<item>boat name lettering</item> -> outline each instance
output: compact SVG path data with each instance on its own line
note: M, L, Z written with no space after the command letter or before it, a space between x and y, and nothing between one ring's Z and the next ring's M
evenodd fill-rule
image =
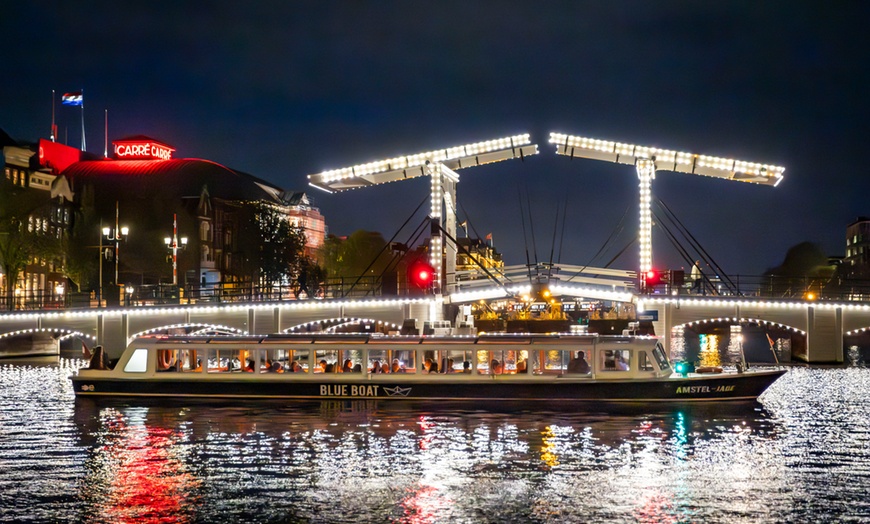
M736 389L734 385L721 385L716 387L704 386L681 386L677 388L676 393L679 394L683 394L721 392L732 392Z
M372 385L368 386L348 385L320 385L320 396L341 396L364 397L378 397L378 386Z

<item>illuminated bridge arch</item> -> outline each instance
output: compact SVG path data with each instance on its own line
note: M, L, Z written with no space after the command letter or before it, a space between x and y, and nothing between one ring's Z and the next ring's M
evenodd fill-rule
M0 334L0 339L41 333L48 334L60 341L62 341L74 337L78 337L92 342L96 341L96 337L84 333L80 331L62 328L33 328L29 329L23 329Z
M142 336L158 334L177 335L247 335L249 332L223 325L204 323L183 323L156 327L136 333L130 335L130 339Z
M720 317L695 320L682 324L673 326L672 330L678 330L706 324L710 324L725 323L731 325L755 324L759 326L779 329L782 330L788 330L801 335L806 335L806 331L795 327L779 323L756 318L749 318Z
M304 323L284 329L282 333L306 333L310 332L327 333L352 332L342 330L356 326L360 326L365 324L372 325L374 328L365 332L376 332L397 331L401 328L397 324L370 318L341 317L339 318L324 319ZM355 330L354 332L360 332L360 330Z

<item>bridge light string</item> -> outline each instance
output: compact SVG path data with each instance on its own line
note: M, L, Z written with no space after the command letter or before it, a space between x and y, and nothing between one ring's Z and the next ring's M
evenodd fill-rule
M713 307L761 307L775 309L805 309L809 308L827 310L841 309L846 310L857 310L866 311L870 310L870 304L837 303L833 302L801 301L756 301L729 299L725 300L712 298L660 298L652 296L645 296L642 301L646 305L650 304L675 305L701 305Z
M634 164L640 160L654 160L657 169L727 178L738 181L776 185L782 180L785 167L706 155L701 155L658 148L551 132L549 142L563 148L557 148L557 154L585 157L584 152L591 152L590 158L612 161L625 164Z
M304 323L284 329L281 333L310 333L309 328L319 324L321 328L321 332L327 333L339 327L356 323L362 322L380 325L396 330L400 328L397 324L369 318L343 317L338 318L334 318L317 320ZM326 325L336 323L325 329L323 329Z
M342 307L353 308L379 307L400 305L421 304L427 305L431 302L438 302L434 299L428 298L408 298L402 299L348 300L329 301L325 300L268 302L264 303L247 303L243 305L216 305L205 306L193 305L155 308L146 306L131 308L107 309L92 309L70 310L59 312L0 313L0 320L20 320L57 319L91 317L101 315L105 317L175 315L188 313L192 314L230 312L249 310L273 310L277 308L294 310L298 309L311 310L333 309Z
M62 333L58 340L64 340L76 336L92 340L96 340L95 336L86 334L79 331L62 328L32 328L28 329L24 329L0 334L0 339L23 335L38 333Z
M392 171L423 167L428 162L445 162L523 146L531 145L529 133L448 148L376 161L345 168L330 170L308 176L310 182L317 181L318 184L329 184L343 180L379 174Z
M193 335L202 334L210 330L219 331L226 331L229 333L218 333L217 336L226 335L245 335L250 334L246 331L228 326L215 324L199 323L187 323L185 324L175 324L158 327L153 328L133 334L129 338L135 338L141 336L145 336L162 331L173 329L204 328L193 332L188 335Z
M743 317L739 318L733 317L721 317L715 318L696 320L675 326L671 329L678 330L682 330L686 328L690 328L696 325L701 326L699 325L727 322L731 323L735 325L750 324L754 323L772 327L776 327L789 330L802 335L806 335L806 331L800 329L795 327L756 318L749 318Z

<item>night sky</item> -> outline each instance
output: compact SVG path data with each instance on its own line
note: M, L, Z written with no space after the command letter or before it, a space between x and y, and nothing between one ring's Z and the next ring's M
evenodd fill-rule
M781 263L788 248L805 240L819 243L828 255L845 255L845 227L859 215L870 215L870 178L867 171L870 63L870 2L821 2L477 2L453 2L189 2L140 1L139 7L119 7L117 2L23 2L0 9L0 34L3 38L0 127L19 141L32 141L50 134L52 88L58 91L57 116L61 141L80 146L80 110L59 105L61 93L84 89L88 151L103 153L103 109L109 110L109 140L142 133L176 146L176 156L212 160L270 181L288 190L308 191L326 217L331 234L346 235L358 229L380 231L388 240L428 194L427 178L332 195L307 186L306 175L374 160L529 132L542 153L531 158L463 170L459 186L460 220L467 218L481 237L489 233L508 264L525 263L527 245L530 259L550 260L557 205L569 204L564 236L554 255L564 263L603 266L634 236L637 226L637 177L632 167L556 156L547 139L552 131L786 166L785 180L776 188L660 171L652 188L728 274L755 275ZM654 265L661 268L686 266L662 234L655 231ZM613 266L636 269L638 251L633 245ZM527 218L524 242L521 204L531 203L536 250ZM610 249L594 258L611 235L617 235Z

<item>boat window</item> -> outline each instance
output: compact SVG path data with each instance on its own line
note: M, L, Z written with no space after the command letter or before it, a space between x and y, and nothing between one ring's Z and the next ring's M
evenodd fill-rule
M588 351L580 350L563 352L562 353L562 359L563 363L567 359L568 364L566 370L567 373L575 375L587 375L591 374L590 356Z
M147 357L148 353L147 349L143 349L139 348L134 350L134 351L124 368L124 372L130 372L134 373L145 372L147 369Z
M478 373L495 375L525 373L527 370L528 354L528 350L503 349L501 350L478 350Z
M201 356L198 355L196 350L188 349L161 349L157 351L157 372L200 372L202 368Z
M328 349L318 349L315 354L316 365L315 363L314 373L361 373L362 369L362 349Z
M210 349L208 353L208 373L224 373L253 372L255 367L254 351L242 349Z
M653 363L646 351L638 351L638 369L644 371L655 371Z
M370 349L368 352L368 362L366 367L366 371L373 374L382 373L415 373L415 367L414 350L400 350Z
M653 354L661 370L666 370L670 368L669 363L666 355L662 347L660 342L657 343L653 351Z
M446 355L446 363L440 371L447 374L454 373L471 373L473 358L473 352L470 350L447 350L444 352Z
M627 371L630 369L629 365L631 352L627 349L621 350L606 350L601 352L602 363L601 370L605 372L618 371Z
M537 349L532 351L532 369L534 374L541 374L560 375L567 371L567 364L570 359L570 351L563 351L552 349L543 349Z
M302 350L271 348L262 348L260 354L260 364L259 368L261 373L307 373L309 366L309 349Z

